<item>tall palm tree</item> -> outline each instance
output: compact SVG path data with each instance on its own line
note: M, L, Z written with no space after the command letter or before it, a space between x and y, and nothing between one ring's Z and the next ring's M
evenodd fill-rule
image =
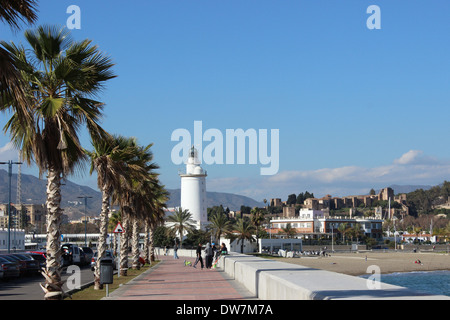
M152 202L154 203L151 207L152 212L146 215L144 220L145 222L145 228L144 251L144 256L145 262L149 264L154 260L153 239L154 229L159 225L163 225L165 215L164 208L166 208L166 203L168 200L168 192L166 191L164 186L160 184L159 180L154 183L154 192Z
M36 7L37 1L33 0L0 0L0 19L10 25L14 29L19 29L19 21L21 21L29 24L34 23L37 19L37 11Z
M91 161L91 166L90 173L97 172L97 184L102 193L102 207L100 217L100 235L98 245L98 257L94 275L94 288L98 290L103 287L100 283L100 259L104 257L106 253L106 243L110 203L110 200L113 190L120 190L123 186L121 178L125 178L131 166L139 166L139 160L136 156L138 149L132 138L127 138L120 136L112 136L100 141L92 142L94 151L86 151ZM126 178L122 180L127 182Z
M239 243L240 241L241 245L241 253L243 253L244 241L247 240L251 242L255 241L253 237L255 230L254 226L247 219L239 218L237 222L235 228L235 232L239 235L237 236L238 242Z
M263 210L260 208L256 207L251 210L251 221L254 226L256 230L255 230L257 246L259 247L259 234L260 228L262 225L265 219L264 210Z
M109 232L112 232L117 225L121 220L121 215L120 211L116 211L112 213L113 214L109 217L109 221L108 228ZM114 237L113 242L113 249L114 255L117 255L117 235L115 232L113 236Z
M21 83L21 76L15 61L14 59L8 51L1 47L0 48L0 98L6 96L12 96L20 104L17 106L23 113L26 109L26 104L25 93L22 88ZM0 20L6 23L14 30L19 30L20 26L20 21L24 22L28 24L32 24L37 20L36 7L36 0L0 0Z
M2 42L2 46L9 52L20 69L23 89L26 93L27 113L32 120L24 128L20 113L14 113L5 126L5 131L9 131L16 147L22 151L23 159L29 164L34 161L38 167L41 175L47 171L47 261L45 274L46 282L42 287L45 293L45 299L62 299L63 295L60 271L60 228L62 212L60 207L61 197L60 188L62 179L80 169L86 156L78 138L80 128L85 127L95 142L108 136L99 124L102 114L103 104L93 99L100 91L106 81L115 77L111 70L113 65L110 59L102 54L89 40L77 42L70 40L70 34L66 30L48 26L41 26L34 30L25 31L25 37L31 49L26 50L23 46ZM1 100L0 110L12 110L20 103L13 98Z
M128 259L129 237L131 237L133 228L132 225L134 217L142 218L139 208L137 208L138 198L138 194L143 188L143 182L154 178L154 174L153 170L159 167L151 161L153 161L153 154L150 149L153 144L150 144L146 146L139 146L135 140L137 148L136 159L139 161L133 166L128 166L128 171L127 175L121 178L122 185L127 186L113 192L113 202L120 205L122 216L122 225L124 229L124 234L121 238L120 267L120 274L126 277L128 266Z
M232 224L230 220L228 218L225 213L221 212L216 212L216 213L210 216L209 220L211 224L210 225L213 237L218 241L220 241L221 235L225 233L226 234L230 232L231 230Z
M194 219L193 221L192 216L188 209L183 210L182 208L177 208L172 215L168 216L167 221L170 224L168 229L171 236L174 236L178 233L180 240L180 248L182 245L182 239L185 231L189 233L195 229Z

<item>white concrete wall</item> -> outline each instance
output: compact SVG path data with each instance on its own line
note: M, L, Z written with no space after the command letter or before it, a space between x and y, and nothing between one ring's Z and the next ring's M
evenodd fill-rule
M439 299L450 300L449 296L424 295L409 289L377 282L379 287L372 289L373 285L370 280L338 273L315 269L277 261L238 254L232 254L223 258L219 262L219 266L222 270L241 284L260 299L267 300L343 300L368 300L375 299L402 300L417 299L421 300L430 299Z
M449 296L427 295L402 287L377 282L378 288L372 289L373 283L369 280L362 278L333 272L315 269L299 265L286 263L270 259L264 259L253 256L234 253L220 258L218 265L219 269L238 282L260 299L265 300L377 300L381 299L388 300L450 300ZM178 249L178 257L195 257L195 250ZM164 254L164 249L156 248L157 255ZM169 249L169 255L173 257L173 250Z

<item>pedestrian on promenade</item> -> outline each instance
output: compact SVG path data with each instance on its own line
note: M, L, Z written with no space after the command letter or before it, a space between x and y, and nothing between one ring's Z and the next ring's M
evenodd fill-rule
M226 246L225 243L222 243L222 244L219 250L220 252L220 254L224 255L228 254L228 251Z
M211 243L207 243L205 250L206 260L206 268L209 269L211 268L212 264L212 262L214 254L213 250L210 244Z
M174 251L174 259L179 259L178 255L177 254L178 247L176 243L175 242Z
M201 264L201 269L205 268L204 267L204 265L202 257L202 246L200 242L196 250L196 259L194 264L193 267L196 268L197 263L200 262Z

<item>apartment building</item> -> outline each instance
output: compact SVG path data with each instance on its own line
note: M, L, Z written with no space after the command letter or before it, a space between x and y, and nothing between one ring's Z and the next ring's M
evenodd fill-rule
M267 228L266 231L275 235L289 224L294 229L299 237L318 238L326 234L337 233L341 225L344 224L349 227L359 226L366 236L376 239L382 239L382 219L358 217L330 217L327 212L323 210L305 209L300 209L298 216L282 217L278 217L271 220L270 223L271 228Z
M45 227L47 210L45 204L24 204L20 205L16 204L11 204L11 214L12 218L11 223L11 227L15 228L19 228L20 221L21 217L20 216L22 212L22 219L25 218L25 221L23 221L22 225L33 225L38 232L43 232ZM8 204L0 204L0 227L7 228L8 226Z

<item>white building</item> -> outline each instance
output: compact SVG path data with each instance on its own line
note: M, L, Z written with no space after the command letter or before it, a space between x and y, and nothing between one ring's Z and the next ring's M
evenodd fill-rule
M26 231L17 229L18 230L12 229L11 229L9 234L10 238L10 249L11 251L20 250L24 250L25 248L25 232ZM4 228L0 228L0 252L4 252L8 250L8 229Z
M188 210L192 215L192 219L197 223L197 229L203 229L208 222L207 217L206 190L206 179L207 173L203 170L197 157L197 151L193 146L186 164L186 172L179 174L181 178L181 206L182 210Z
M343 216L330 217L322 210L301 209L297 217L280 217L272 219L270 223L270 227L267 231L275 235L289 224L293 228L297 231L298 237L317 238L325 234L338 233L340 225L344 224L349 227L359 226L366 236L379 240L382 239L382 226L383 220L369 217L341 217Z

